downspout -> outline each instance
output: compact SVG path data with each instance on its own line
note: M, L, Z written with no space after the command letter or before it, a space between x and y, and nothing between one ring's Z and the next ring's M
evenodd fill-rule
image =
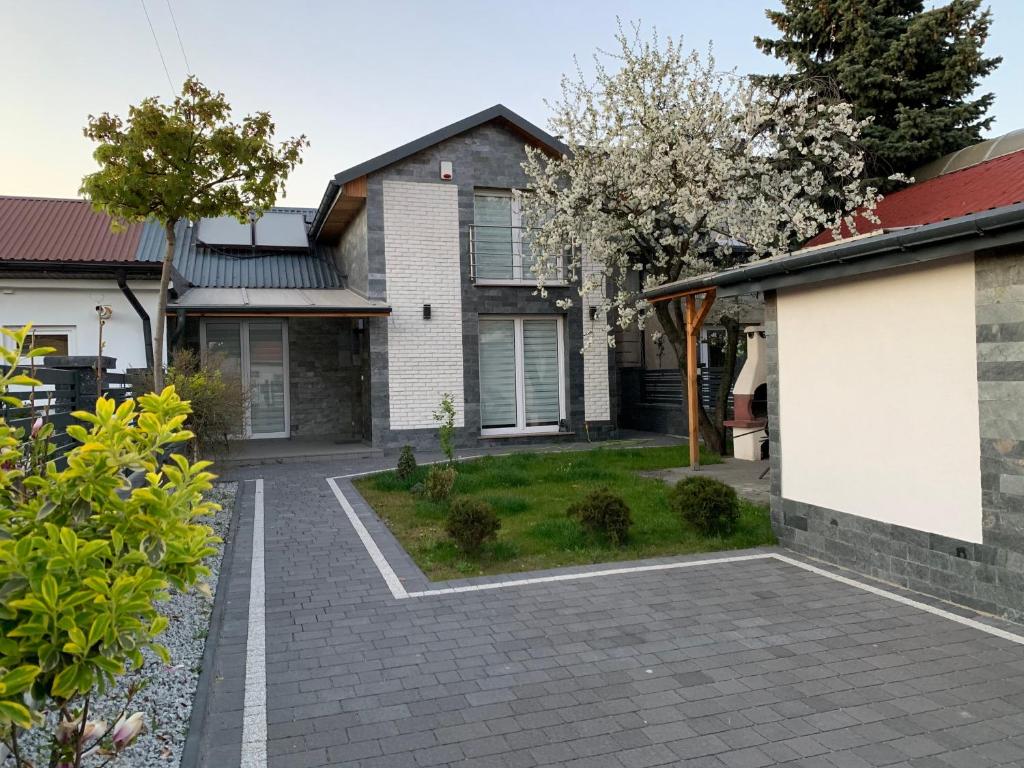
M153 341L150 317L136 296L127 284L125 273L122 271L117 274L117 283L126 299L141 319L144 339L146 363L149 370L153 371L154 361Z
M183 339L186 326L186 310L179 308L175 314L176 319L175 328L170 338L169 343L172 350L176 350L180 348L181 340Z

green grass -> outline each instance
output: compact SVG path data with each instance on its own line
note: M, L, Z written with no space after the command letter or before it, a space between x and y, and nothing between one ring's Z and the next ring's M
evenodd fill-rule
M447 507L410 493L408 489L425 477L428 467L420 467L414 477L403 482L389 472L359 479L354 484L426 574L434 580L532 570L571 565L743 548L774 543L767 509L741 500L742 516L736 529L728 536L705 537L684 523L668 506L669 487L660 480L640 476L637 472L683 466L689 462L686 446L637 449L608 448L568 453L524 453L459 462L455 494L483 499L492 505L503 522L497 543L487 545L479 555L471 558L454 547L443 531ZM623 497L632 511L633 523L628 543L618 548L587 534L565 514L567 507L590 491L604 486ZM720 463L718 456L702 453L701 464Z

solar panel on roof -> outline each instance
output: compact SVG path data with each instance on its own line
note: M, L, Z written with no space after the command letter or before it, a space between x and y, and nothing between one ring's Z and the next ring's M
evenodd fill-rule
M257 220L255 224L256 245L266 247L289 248L308 248L308 243L305 220L302 214L296 214L270 213Z
M197 237L199 241L207 245L226 246L252 246L251 226L248 222L243 224L233 217L226 216L211 218L204 218L200 219Z

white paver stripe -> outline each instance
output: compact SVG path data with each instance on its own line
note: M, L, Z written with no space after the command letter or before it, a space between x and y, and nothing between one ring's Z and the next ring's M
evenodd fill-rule
M246 670L240 768L267 768L267 726L265 586L264 489L262 479L257 479L255 493L246 657Z
M553 582L572 581L601 577L757 560L774 559L847 585L952 621L1024 646L1024 636L933 606L893 592L840 575L784 555L772 552L760 554L733 556L648 565L623 567L576 573L563 573L540 577L529 577L498 582L442 588L412 592L406 590L333 478L326 479L371 558L381 573L396 599L417 598L506 588ZM369 472L343 476L351 477L377 473Z
M348 518L371 558L383 577L387 585L396 599L403 599L409 596L404 586L378 547L370 534L333 478L328 478L327 481L343 510Z

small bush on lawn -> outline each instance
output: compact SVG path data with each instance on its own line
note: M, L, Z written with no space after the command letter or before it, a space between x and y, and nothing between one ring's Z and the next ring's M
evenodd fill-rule
M571 505L567 511L569 516L578 520L583 527L590 533L605 537L615 545L622 545L628 538L632 520L629 507L621 497L604 488L590 493L581 500Z
M461 550L469 554L477 553L486 541L496 539L501 522L490 505L477 499L467 498L458 498L452 504L446 523L446 532Z
M457 472L453 465L435 465L430 468L425 480L425 488L426 496L432 501L439 502L448 500L451 496Z
M414 475L417 468L417 463L414 454L412 446L404 445L401 450L396 469L396 476L401 480L408 480Z
M705 535L722 535L730 533L735 527L740 515L739 499L734 489L721 481L706 477L691 477L680 481L670 495L670 503L686 522L692 525Z

